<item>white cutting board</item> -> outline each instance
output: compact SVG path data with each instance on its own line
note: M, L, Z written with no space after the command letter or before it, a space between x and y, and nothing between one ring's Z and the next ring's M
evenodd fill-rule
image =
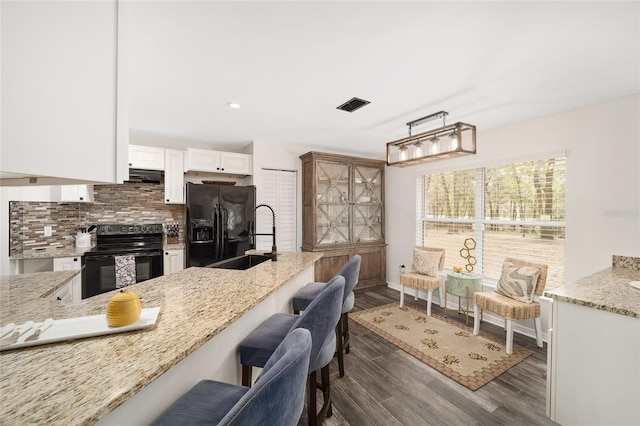
M145 308L141 310L141 316L136 322L126 326L118 327L108 327L105 314L56 320L53 323L48 329L41 333L38 339L26 342L24 340L34 333L36 329L41 323L36 323L32 329L21 335L14 344L4 346L0 346L0 351L64 341L109 334L120 333L135 330L149 328L155 326L160 309L158 306L153 308Z

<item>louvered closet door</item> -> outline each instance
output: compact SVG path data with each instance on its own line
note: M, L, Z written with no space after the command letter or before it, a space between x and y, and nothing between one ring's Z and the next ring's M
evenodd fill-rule
M296 191L297 173L293 171L262 169L262 185L257 195L258 204L268 204L276 211L276 221L277 247L279 252L288 251L297 251L296 242L296 231L297 227L296 220ZM259 233L270 233L272 228L272 217L269 210L263 207L258 210L257 223ZM272 238L268 236L259 236L256 245L257 249L267 251L271 250Z

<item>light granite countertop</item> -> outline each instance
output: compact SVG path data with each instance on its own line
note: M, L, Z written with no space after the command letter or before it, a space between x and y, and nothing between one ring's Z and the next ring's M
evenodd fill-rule
M22 301L27 301L34 304L48 304L46 298L52 294L62 286L67 283L75 276L80 274L81 270L67 270L63 271L32 273L0 277L0 323L3 325L11 320L15 317L20 315L23 310L21 307ZM54 307L61 302L52 300L52 306Z
M277 262L265 262L246 271L199 268L191 268L130 286L140 296L143 307L161 307L156 326L149 329L0 352L0 424L56 424L75 425L95 423L224 329L299 273L317 261L323 253L297 252L279 254ZM64 303L40 297L72 278L75 271L37 273L5 278L0 281L0 326L10 322L41 321L48 317L59 319L104 314L109 300L117 291L103 294L75 303Z
M544 295L554 299L636 318L640 318L640 289L633 288L628 284L632 281L640 281L640 271L620 268L609 268L552 290L545 291Z
M16 254L9 257L10 260L25 260L38 259L59 258L81 256L87 251L92 248L79 249L74 246L69 246L67 247L28 250L22 253Z

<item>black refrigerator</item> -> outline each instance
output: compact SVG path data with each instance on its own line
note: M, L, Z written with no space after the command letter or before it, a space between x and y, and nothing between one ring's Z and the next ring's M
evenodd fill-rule
M221 260L237 256L243 255L246 250L254 248L251 244L250 231L252 225L256 194L255 186L240 186L186 183L186 266L205 266Z

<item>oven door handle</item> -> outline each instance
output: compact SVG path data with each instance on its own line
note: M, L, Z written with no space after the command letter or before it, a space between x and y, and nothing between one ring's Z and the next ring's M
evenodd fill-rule
M85 263L91 261L101 261L114 259L116 257L113 255L93 255L91 256L84 256L85 260Z
M145 253L129 253L106 255L99 255L85 256L85 263L88 261L98 261L111 260L118 256L134 256L135 258L140 257L158 257L163 256L163 250L151 252Z
M163 250L159 250L154 252L135 254L134 256L136 257L140 256L149 257L159 257L163 256L164 253Z

